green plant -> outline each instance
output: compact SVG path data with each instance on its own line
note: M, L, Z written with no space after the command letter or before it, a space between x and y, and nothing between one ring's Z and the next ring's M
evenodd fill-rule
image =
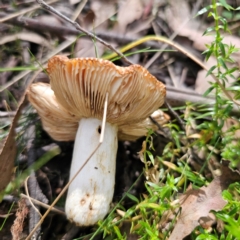
M231 111L232 111L234 102L225 95L226 91L235 90L235 98L238 98L239 92L239 88L238 86L226 88L230 78L234 79L236 83L238 79L233 74L234 72L239 71L239 69L231 55L240 50L231 44L229 45L224 43L224 33L230 33L226 19L218 14L218 8L221 7L230 12L238 9L234 9L223 0L218 1L212 0L212 4L210 6L206 7L199 11L198 15L208 12L208 17L212 17L214 20L214 26L207 29L204 33L205 36L210 34L215 36L214 40L211 44L207 45L207 49L204 53L207 61L213 55L216 59L216 64L210 68L207 74L209 75L213 73L222 85L220 85L216 82L212 82L210 88L206 91L205 95L207 95L214 91L215 97L215 102L214 107L211 112L212 118L211 122L204 121L198 128L202 130L207 130L209 135L211 135L210 146L217 142L218 144L214 147L219 150L222 157L231 161L233 167L237 165L240 161L240 159L236 159L236 157L239 152L239 143L234 143L236 130L239 130L239 123L233 127L225 131L223 127L226 122L231 116Z
M174 121L164 126L169 130L170 140L165 147L161 156L154 156L154 149L152 139L152 132L149 131L140 154L140 158L144 165L145 186L146 191L139 199L129 193L125 196L132 201L132 205L129 209L121 208L122 218L117 217L118 221L115 221L115 230L109 232L105 227L104 236L111 235L110 239L125 239L126 235L121 235L118 228L119 224L125 221L131 223L131 228L130 232L138 235L142 239L166 239L169 235L175 224L178 213L176 209L179 205L174 203L178 197L178 191L185 192L189 183L193 184L194 188L202 187L208 183L209 176L205 176L204 172L212 159L220 160L222 158L230 161L232 167L236 167L239 163L240 149L239 141L235 138L236 131L240 129L239 119L234 117L235 125L226 129L225 124L232 116L233 103L240 98L239 89L239 80L233 75L239 69L232 58L232 54L239 50L232 45L228 45L224 43L224 33L229 32L226 19L217 13L220 7L226 11L231 12L239 9L234 9L223 0L212 0L212 4L199 11L198 16L205 13L214 20L214 26L207 29L203 35L213 34L215 37L211 44L207 45L207 49L204 53L207 60L211 57L216 57L216 64L209 69L207 75L214 75L218 81L211 83L211 87L206 91L205 96L212 93L215 97L215 102L212 108L204 105L194 105L187 103L184 119L186 125L186 129L181 129L178 123ZM229 202L222 211L215 212L216 217L225 223L223 231L220 233L215 229L210 231L199 226L192 232L193 239L235 239L240 236L239 229L240 220L239 213L240 208L239 201L239 184L234 184L223 192L223 198ZM194 152L194 148L198 151L203 150L205 154L205 162L199 172L193 171L192 166L189 165L190 151ZM234 79L234 84L228 88L227 86L230 78ZM130 49L130 44L121 50L125 51ZM148 37L157 41L161 39L150 36ZM115 219L110 219L108 224L110 225ZM234 97L229 99L229 93ZM137 45L137 42L131 45Z

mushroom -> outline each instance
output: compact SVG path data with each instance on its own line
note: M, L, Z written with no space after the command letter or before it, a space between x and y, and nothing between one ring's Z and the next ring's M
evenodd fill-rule
M41 117L42 124L45 131L54 139L58 141L74 141L77 131L78 127L79 119L77 118L62 107L58 103L55 96L50 84L44 83L39 82L31 85L28 91L28 98L34 107L37 109L38 113ZM118 127L118 140L129 141L134 141L141 137L146 135L148 129L156 130L158 129L157 125L152 122L149 117L142 121L134 123L127 123ZM169 116L159 109L151 113L151 117L160 125L163 125L169 121ZM52 114L54 111L54 115Z
M69 186L65 209L67 217L78 226L87 226L95 224L98 220L103 219L108 213L114 192L117 143L118 132L126 126L135 126L140 123L146 121L146 118L163 104L166 93L165 86L160 82L145 69L138 65L132 65L128 67L119 67L106 60L91 58L85 58L69 59L64 56L54 56L49 61L47 70L49 75L51 88L48 84L38 83L31 85L28 92L28 97L31 103L37 110L42 119L43 127L51 136L57 140L71 140L75 135L75 141L71 168L70 173L70 180L75 174L85 161L98 145L104 106L106 95L108 95L108 102L104 140L96 152L78 175ZM78 129L76 133L73 133L74 129ZM68 130L71 134L67 134Z

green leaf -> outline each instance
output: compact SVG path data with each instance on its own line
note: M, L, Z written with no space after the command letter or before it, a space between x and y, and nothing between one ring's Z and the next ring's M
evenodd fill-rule
M151 162L154 166L154 158L151 152L150 151L146 151L147 154L150 159Z
M33 70L38 70L39 68L40 67L30 66L23 66L21 67L6 68L0 68L0 73L2 72L17 71Z
M213 90L214 89L216 88L213 86L212 86L208 89L207 90L203 95L204 97L205 95L205 97L209 95L209 92L210 94Z
M212 73L217 66L215 65L211 67L208 71L206 77L212 74Z
M225 67L223 68L227 70L228 69L225 63L225 60L221 57L223 56L219 56L218 59L219 64L223 67Z
M208 12L212 5L205 7L198 11L197 15L195 16L198 16L203 14L207 12Z
M196 119L202 119L206 117L211 116L215 113L213 112L209 112L205 113L200 115L201 116L196 117Z
M139 203L139 202L138 198L129 193L126 193L126 196L133 201L137 203Z
M224 44L221 42L219 42L219 46L221 50L221 53L224 58L226 57L225 48Z
M203 36L208 34L209 33L213 32L215 29L214 27L210 27L208 28L204 31Z
M228 11L233 10L234 10L234 8L228 4L227 4L225 0L219 0L219 1L223 7L227 9Z
M240 86L232 86L230 87L229 87L225 90L232 91L240 91Z
M163 211L163 207L158 204L154 203L147 203L143 202L137 205L139 208L150 208L161 211L162 209Z

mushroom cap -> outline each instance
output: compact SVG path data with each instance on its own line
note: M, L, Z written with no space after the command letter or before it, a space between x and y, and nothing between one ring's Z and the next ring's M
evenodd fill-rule
M128 124L126 124L119 126L118 133L118 138L119 140L123 140L134 141L143 136L146 136L148 129L153 129L151 130L156 131L158 128L158 126L152 122L153 121L149 118L146 118L140 122ZM160 125L162 125L166 123L170 120L170 117L162 111L159 109L158 109L151 114L151 117Z
M78 124L80 120L79 118L73 115L58 103L53 91L49 84L43 83L33 83L29 88L27 94L28 94L28 98L31 103L37 111L41 118L43 129L54 139L58 141L74 141L78 127ZM118 126L118 138L121 140L126 140L133 141L143 136L147 133L147 129L157 130L157 126L148 118L146 118L140 122L132 123L126 123ZM151 116L161 125L165 123L169 120L169 116L165 114L160 110L156 110Z
M56 55L49 60L47 70L49 74L51 87L59 104L66 109L72 114L79 119L93 117L101 119L103 115L104 103L107 92L109 95L108 99L107 118L107 122L118 125L134 123L142 121L163 104L166 93L165 85L160 82L145 69L139 65L132 65L128 67L120 67L115 65L111 62L106 60L93 58L81 58L69 59L64 56Z
M58 103L54 94L49 84L43 83L35 83L31 84L27 92L28 98L33 106L37 111L41 118L43 129L54 139L58 141L70 141L75 139L76 131L77 133L79 119L69 112Z

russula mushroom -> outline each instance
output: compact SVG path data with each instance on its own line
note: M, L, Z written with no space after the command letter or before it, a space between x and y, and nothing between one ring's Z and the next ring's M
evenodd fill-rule
M43 126L46 131L49 131L51 136L58 140L56 136L60 136L61 140L68 140L64 124L72 130L78 128L76 134L72 134L70 138L75 137L74 149L70 174L70 180L75 174L85 161L98 145L105 99L108 93L108 99L107 114L104 141L80 173L69 186L65 209L67 217L72 221L79 226L86 226L95 224L98 220L103 219L108 212L113 195L115 180L115 172L118 129L123 129L125 125L137 124L146 120L146 118L163 104L166 93L165 86L160 82L145 69L138 65L132 65L128 67L119 67L106 60L91 58L87 58L69 59L64 56L55 56L49 60L47 70L49 75L51 88L47 84L37 83L30 86L28 93L28 97L30 101L37 110L42 120ZM40 89L45 90L41 95ZM48 102L48 95L52 99ZM56 123L60 129L55 128ZM51 126L55 129L51 132Z
M60 106L57 101L53 91L51 88L50 84L43 83L39 82L31 85L28 91L28 97L33 106L37 109L38 112L41 117L42 124L45 131L54 139L58 141L74 141L77 131L78 127L79 119ZM142 121L134 123L127 123L123 125L118 125L118 139L123 140L134 141L141 137L146 135L148 129L157 130L158 128L148 117ZM169 121L169 116L159 109L151 113L151 116L158 124L163 125Z

